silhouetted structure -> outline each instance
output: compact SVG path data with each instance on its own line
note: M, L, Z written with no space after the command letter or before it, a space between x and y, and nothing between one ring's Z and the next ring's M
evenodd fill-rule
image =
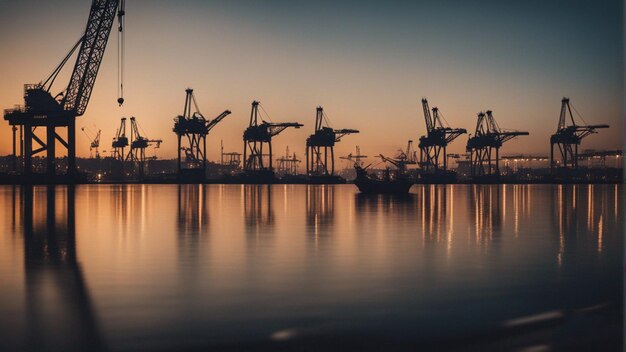
M306 154L307 176L334 176L334 147L335 143L340 141L343 136L360 132L354 129L334 129L328 126L328 120L321 106L316 108L316 114L315 133L307 138L306 143Z
M596 133L596 129L609 128L609 125L604 124L594 125L577 125L572 113L569 98L563 97L561 104L561 109L558 127L556 133L551 136L550 140L551 146L550 163L551 169L555 168L557 161L554 157L554 149L555 143L558 147L561 159L561 167L567 169L578 169L578 147L583 139L592 133ZM572 125L568 125L568 118Z
M75 351L97 351L106 350L98 325L87 286L77 256L75 229L75 191L72 185L64 189L57 186L50 186L43 192L38 192L29 186L25 186L20 190L23 206L23 211L25 290L27 310L27 327L26 350L33 351L52 350ZM57 203L57 197L65 198L66 202ZM59 207L62 203L66 207Z
M360 166L363 166L363 161L361 160L367 158L367 156L361 154L360 147L356 146L355 150L355 154L350 153L346 156L340 156L340 159L342 159L350 161Z
M236 152L224 152L224 145L222 140L221 143L221 155L220 164L229 166L233 168L240 168L241 164L241 155L243 154Z
M116 13L118 17L120 34L122 30L124 11L124 1L112 0L93 0L86 29L84 34L46 80L36 84L25 84L24 89L24 96L25 106L4 110L4 118L11 125L23 126L24 133L23 142L24 175L27 180L31 179L33 171L32 166L32 157L41 152L46 151L46 164L47 182L53 181L56 175L56 141L60 142L67 150L68 157L67 166L67 174L71 180L76 174L76 154L75 117L83 115L88 105ZM50 93L50 89L61 70L75 51L80 46L80 47L68 87L55 96ZM36 135L34 130L38 127L45 127L46 131L45 142ZM63 139L56 131L65 127L67 131L67 138ZM40 146L33 150L33 140ZM118 102L123 104L123 98L119 97Z
M427 136L421 136L419 140L420 156L420 160L419 164L423 171L430 173L439 173L441 169L445 173L447 169L446 149L448 144L461 135L467 133L466 129L458 128L454 129L444 125L442 121L442 117L437 107L432 107L432 115L426 98L422 98L422 104L427 132Z
M126 137L126 117L121 117L120 127L116 130L116 134L112 142L112 157L116 160L123 162L125 158L125 149L129 144L128 137Z
M176 133L178 142L178 173L179 177L191 176L198 178L205 178L207 160L206 153L206 137L211 129L232 112L228 110L226 110L212 120L207 120L199 110L192 88L187 88L183 114L176 117L173 131ZM182 156L183 152L185 155L185 162L183 165ZM192 113L192 104L195 109ZM187 143L184 143L185 138Z
M140 134L139 128L135 117L130 117L131 129L131 149L125 159L130 162L134 173L136 171L136 167L138 167L138 172L137 177L142 178L145 174L145 163L146 159L145 154L145 149L155 143L155 148L159 148L162 141L161 139L150 139Z
M249 127L245 130L243 135L244 145L244 171L245 175L255 177L259 179L272 178L274 175L272 164L272 138L291 126L297 128L304 126L302 124L293 122L281 123L277 123L267 122L259 118L258 108L260 103L257 101L253 101L249 123ZM268 154L263 154L263 148L266 144L268 149ZM267 155L269 165L265 165L264 158Z
M499 165L499 150L503 143L517 136L529 135L529 132L511 131L503 131L497 124L490 109L486 111L478 113L478 118L475 132L473 136L469 138L466 149L470 154L470 172L472 176L496 176L500 174Z
M290 156L289 148L287 145L285 155L277 159L278 165L278 173L281 175L290 175L292 176L297 174L298 163L302 161L299 159L297 159L295 152Z
M100 138L101 134L101 130L100 130L96 133L95 137L92 138L89 132L83 127L81 129L90 141L90 148L89 146L90 153L90 157L92 157L92 150L96 149L95 150L95 156L98 160L100 158L99 149Z

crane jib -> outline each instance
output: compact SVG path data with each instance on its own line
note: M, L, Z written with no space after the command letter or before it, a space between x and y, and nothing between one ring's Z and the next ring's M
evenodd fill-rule
M106 47L113 22L117 14L119 0L93 0L85 32L79 52L63 102L64 110L74 111L77 116L81 116L85 111L89 101Z

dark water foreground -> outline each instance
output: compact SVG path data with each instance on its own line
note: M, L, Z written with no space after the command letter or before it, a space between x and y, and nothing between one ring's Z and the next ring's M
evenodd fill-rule
M353 185L317 186L295 185L252 186L234 185L83 185L72 187L0 186L0 351L134 351L138 350L321 351L560 350L622 350L623 201L621 185L478 185L414 186L408 197L358 195Z

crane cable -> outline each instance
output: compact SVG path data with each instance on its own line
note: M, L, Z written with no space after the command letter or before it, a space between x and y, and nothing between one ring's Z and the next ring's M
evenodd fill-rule
M589 125L584 119L582 116L577 110L574 105L570 103L571 104L569 104L574 111L583 122L585 125Z
M258 105L269 121L270 123L274 123L273 122L271 118L267 112L263 107L262 104L259 103ZM263 117L262 120L263 122Z
M125 33L124 29L125 23L124 24L125 8L125 0L121 0L120 3L118 13L118 59L118 97L117 101L120 107L124 102L124 93L123 89L124 77L125 47Z

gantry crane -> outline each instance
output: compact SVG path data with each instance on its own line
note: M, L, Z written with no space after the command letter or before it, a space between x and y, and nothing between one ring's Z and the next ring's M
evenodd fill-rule
M416 164L417 163L416 152L413 147L413 142L412 140L408 140L407 145L405 150L400 149L398 150L398 154L395 159L400 161L404 163L406 165L412 164Z
M206 155L206 138L209 132L220 122L227 116L231 114L231 111L226 110L212 120L207 120L199 110L192 88L187 88L183 114L176 117L173 131L176 133L178 142L178 173L181 177L183 172L197 172L201 173L203 178L206 168L207 158ZM183 165L182 156L183 151L185 154L185 165Z
M296 157L296 153L290 154L289 148L287 145L285 155L277 159L278 165L278 173L282 175L296 175L297 173L298 164L302 161Z
M139 127L134 116L130 118L131 128L131 147L129 152L126 157L126 160L130 162L134 173L135 169L135 165L139 165L139 170L138 175L140 178L144 176L145 163L146 159L145 154L145 149L154 144L155 144L155 148L159 148L162 141L161 139L150 139L140 134Z
M551 148L550 161L551 169L554 170L557 162L554 157L554 146L557 145L561 156L561 167L564 168L576 169L578 166L578 147L583 139L589 135L597 132L596 129L609 128L609 125L604 124L592 125L577 125L573 116L569 98L564 97L561 102L561 108L559 122L556 133L551 136L550 140ZM568 119L571 125L568 125Z
M46 150L47 179L52 180L56 174L56 165L55 161L56 153L55 146L57 139L67 150L68 162L67 173L72 179L76 174L76 155L75 118L85 113L105 50L113 22L117 14L119 26L118 30L123 41L123 30L124 0L93 0L85 32L48 78L38 84L25 84L24 89L24 106L5 110L4 119L8 121L10 125L22 126L24 131L23 147L24 153L24 173L26 180L30 179L33 172L32 167L32 156ZM62 69L79 46L80 47L69 83L63 91L54 96L50 92L51 87ZM45 142L36 135L34 130L38 127L46 127L46 133ZM61 128L67 128L67 138L63 139L56 131ZM33 140L38 144L39 148L33 150ZM124 103L121 95L117 102ZM120 57L118 63L124 62ZM120 51L121 58L124 51Z
M462 134L467 133L466 129L460 128L451 128L443 123L445 120L437 107L432 107L432 115L426 98L421 99L426 125L427 135L421 136L419 141L420 157L419 165L425 172L432 173L446 172L447 168L446 147L454 140Z
M112 150L113 148L112 155L113 159L118 161L123 162L125 158L125 149L129 144L128 138L126 135L126 117L122 117L121 120L120 126L117 130L112 142Z
M529 132L513 131L507 131L501 130L494 118L491 110L478 113L476 128L474 135L469 138L467 144L466 149L470 154L470 170L472 176L500 175L499 164L499 150L503 143L518 136L529 135Z
M249 175L262 173L273 175L272 160L272 138L286 129L290 127L299 128L303 126L302 124L293 122L281 123L266 122L260 118L258 108L260 104L258 101L253 101L249 123L249 127L245 130L243 135L244 145L244 172ZM266 143L268 147L268 154L263 154L263 147ZM265 166L264 157L269 157L269 165Z
M308 176L334 176L334 147L335 143L340 141L345 135L359 133L359 131L354 129L334 129L328 126L328 119L320 105L316 110L316 114L315 133L307 138L306 143L306 163Z
M92 156L92 150L95 149L96 160L100 158L99 149L99 145L101 133L101 130L98 130L98 131L93 139L90 134L85 128L86 127L82 127L81 129L90 141L90 149L89 147L90 153L90 159Z

